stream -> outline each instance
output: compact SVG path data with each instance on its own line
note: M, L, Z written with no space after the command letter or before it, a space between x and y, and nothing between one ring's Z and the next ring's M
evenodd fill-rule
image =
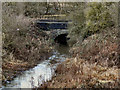
M9 90L11 89L12 90L14 88L33 88L38 87L45 82L46 82L52 79L52 76L55 75L55 70L58 64L59 64L66 60L67 57L69 57L69 48L68 46L60 45L56 45L54 50L53 51L53 55L49 57L50 58L41 62L36 66L35 67L28 70L29 71L24 71L24 73L22 75L18 76L12 81L7 83L7 85L2 87L2 89L9 88Z

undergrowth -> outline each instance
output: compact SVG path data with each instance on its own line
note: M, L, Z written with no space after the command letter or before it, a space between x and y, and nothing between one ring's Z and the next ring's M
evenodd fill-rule
M72 56L73 56L72 58L68 58L66 61L59 65L58 66L56 70L56 74L52 79L52 80L47 83L46 83L41 87L48 88L120 88L119 85L120 87L119 79L120 81L119 72L120 71L119 64L120 66L119 59L120 50L119 46L118 29L114 28L110 29L107 29L102 32L98 34L93 34L95 35L90 36L84 40L81 44L78 42L72 47L70 51Z
M34 66L39 62L42 60L46 59L50 54L51 50L49 46L49 42L48 40L49 38L47 34L36 27L35 27L34 23L35 19L33 18L25 17L21 10L17 15L14 10L16 8L19 8L19 3L18 5L14 3L10 3L11 4L13 4L11 7L8 5L9 3L5 3L3 4L3 8L2 15L3 15L2 20L2 44L3 42L2 51L2 58L3 62L2 66L3 72L3 81L8 80L6 79L11 80L12 77L17 74L21 74L20 73L22 70L30 69L29 68ZM21 2L20 6L22 4ZM20 72L16 72L19 71L20 71ZM13 7L14 9L12 9ZM15 4L15 7L14 6Z

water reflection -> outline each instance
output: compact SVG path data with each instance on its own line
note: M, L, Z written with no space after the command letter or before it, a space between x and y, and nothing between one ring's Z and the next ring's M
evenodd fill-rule
M55 46L55 50L57 50L62 56L62 54L65 55L69 56L69 46L68 45L64 45L58 44Z

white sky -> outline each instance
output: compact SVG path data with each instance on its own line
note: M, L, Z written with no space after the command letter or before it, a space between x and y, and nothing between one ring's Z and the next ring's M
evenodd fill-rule
M5 2L47 2L45 1L52 2L59 2L57 1L62 2L119 2L120 0L0 0L0 1Z

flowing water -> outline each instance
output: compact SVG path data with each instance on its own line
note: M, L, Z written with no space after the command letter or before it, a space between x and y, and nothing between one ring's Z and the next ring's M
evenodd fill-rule
M9 82L6 86L3 86L4 90L5 88L9 88L10 89L11 87L11 90L14 88L33 88L38 87L43 83L49 80L51 80L52 76L55 75L55 70L57 65L66 60L66 57L70 56L68 55L69 53L69 47L67 46L59 45L57 46L56 46L52 56L50 57L48 58L50 59L41 62L36 66L33 68L27 71L26 71L21 75L16 77L13 81Z

